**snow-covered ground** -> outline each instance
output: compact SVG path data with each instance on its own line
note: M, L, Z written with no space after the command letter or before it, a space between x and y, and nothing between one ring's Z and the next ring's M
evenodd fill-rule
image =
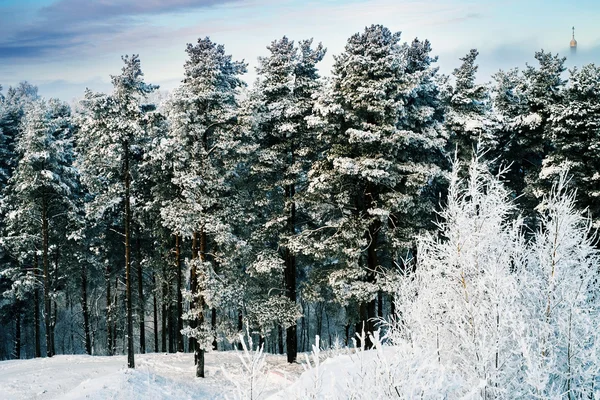
M136 355L136 370L126 369L126 356L115 356L111 357L76 355L59 355L49 359L19 360L0 362L0 400L23 399L153 399L212 399L235 398L234 388L223 370L232 378L242 373L242 366L237 352L211 352L206 354L206 378L196 378L192 354L179 353L175 354L156 354ZM287 364L285 356L267 355L266 360L268 371L262 396L267 397L289 387L304 370L300 364Z

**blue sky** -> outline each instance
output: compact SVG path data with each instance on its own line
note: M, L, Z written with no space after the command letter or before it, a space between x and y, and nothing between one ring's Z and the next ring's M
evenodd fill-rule
M109 75L120 72L122 54L139 53L147 81L171 90L180 82L185 56L185 45L205 36L225 45L226 50L236 59L244 59L251 65L246 78L250 84L255 78L254 67L258 56L267 54L266 45L284 35L297 40L311 37L328 47L328 55L321 65L322 74L327 75L333 62L333 55L341 52L348 37L374 23L382 24L394 31L401 31L404 42L417 37L430 39L442 72L448 73L459 64L459 58L473 48L480 50L480 80L486 80L500 68L521 67L532 61L534 52L542 48L567 55L572 25L576 26L576 37L579 43L577 57L569 60L569 64L600 63L600 29L596 21L600 15L600 3L596 0L427 0L326 0L322 1L298 0L0 0L0 82L5 88L25 79L38 85L43 96L55 96L67 100L81 96L85 87L103 91L110 90Z

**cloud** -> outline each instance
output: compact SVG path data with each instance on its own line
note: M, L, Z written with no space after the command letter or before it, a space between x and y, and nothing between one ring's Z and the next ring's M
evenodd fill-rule
M167 1L159 0L90 0L85 1L77 0L61 0L41 9L40 15L49 20L55 20L100 21L116 18L121 18L129 16L136 16L153 15L170 12L180 12L188 10L214 6L229 2L234 2L240 0L171 0Z
M44 97L56 97L68 101L72 101L75 99L82 98L86 88L90 89L97 92L110 92L112 86L110 82L99 77L95 77L83 82L71 82L63 79L46 82L39 82L31 81L38 86L40 95Z
M0 7L0 60L45 59L43 60L58 59L66 54L92 52L101 42L112 41L119 35L134 31L144 25L144 18L169 13L183 12L237 2L242 0L87 0L60 0L38 10L33 16L21 22L10 18L8 13L2 13L4 8Z

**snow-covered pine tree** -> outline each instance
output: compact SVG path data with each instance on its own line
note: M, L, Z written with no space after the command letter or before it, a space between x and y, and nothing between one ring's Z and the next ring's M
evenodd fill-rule
M391 217L394 252L392 263L401 264L399 250L412 249L411 257L415 258L415 236L433 228L432 220L446 186L444 171L449 170L449 160L444 152L447 145L447 138L443 129L444 107L440 93L437 62L438 58L430 56L432 49L429 40L414 39L410 45L403 44L402 57L405 63L406 80L410 83L409 89L404 95L404 109L398 125L399 129L406 139L398 141L400 148L396 151L402 178L401 184L397 188L401 205L391 203L390 207L397 207Z
M110 95L95 94L88 91L83 102L85 108L78 137L78 150L80 154L78 165L82 174L82 181L87 187L93 197L87 205L89 213L98 220L113 211L122 212L122 226L125 244L126 304L127 312L127 348L129 368L135 368L133 336L131 250L132 183L136 177L137 169L141 160L142 143L145 139L145 115L148 109L143 103L145 96L155 90L157 86L144 83L138 55L123 57L124 66L120 75L111 76L114 92Z
M0 190L4 187L11 175L16 163L16 157L14 151L15 143L21 128L21 124L27 105L38 98L37 88L27 82L21 82L17 87L9 87L5 96L0 94Z
M458 152L458 159L464 162L468 162L476 151L475 146L479 144L490 147L489 138L491 103L488 90L486 85L476 83L476 75L478 67L475 63L479 52L473 48L467 55L460 59L464 63L453 71L454 83L448 85L444 90L446 109L444 125L449 137L450 153Z
M600 229L600 67L590 64L578 69L573 69L570 73L569 84L564 93L565 100L551 107L550 126L552 150L545 161L541 174L542 180L556 180L560 175L561 171L568 170L571 177L570 184L578 189L577 200L581 209L587 208L591 214L595 229Z
M255 148L250 165L256 188L253 210L257 211L257 229L252 234L251 241L257 245L256 259L250 269L257 276L271 276L273 287L269 288L284 296L279 297L280 304L268 307L279 325L286 329L286 345L288 362L295 362L297 355L297 323L293 317L296 313L298 261L289 243L301 228L302 220L297 207L297 198L306 188L306 174L311 164L316 158L315 136L308 124L307 119L312 114L315 98L321 87L316 66L326 54L321 43L313 47L312 39L300 41L297 45L285 36L281 39L274 41L267 47L271 55L259 58L258 79L246 105L253 118L248 140ZM276 298L267 295L267 302ZM288 316L277 315L280 311ZM281 280L285 285L280 289Z
M493 140L497 145L492 155L503 163L510 166L506 176L507 184L519 198L518 202L525 207L525 216L534 217L533 209L537 203L535 192L542 163L550 149L550 127L549 120L552 108L563 101L565 82L562 77L565 58L541 50L534 55L540 66L536 67L530 65L521 73L516 69L508 71L501 71L494 75L493 96L494 109L497 120Z
M64 228L75 210L74 197L77 186L77 174L73 167L72 132L69 121L70 117L70 110L68 106L55 100L48 102L37 100L26 109L23 121L23 133L18 137L15 151L18 156L18 161L13 174L9 181L2 203L3 212L7 214L5 243L12 243L12 248L20 248L18 241L32 242L41 255L42 273L44 292L44 311L46 346L46 356L51 357L55 354L53 333L55 324L56 310L52 310L53 284L57 280L56 270L51 271L50 260L50 248L55 248L66 239ZM28 235L33 235L30 241L26 239ZM23 259L26 255L22 254L19 258Z
M376 315L375 298L382 287L377 278L381 271L393 263L399 249L411 242L413 233L420 228L421 213L430 205L429 190L440 170L436 163L441 159L445 142L439 134L442 111L434 78L437 69L432 66L429 42L414 41L409 45L399 45L400 35L380 25L372 25L349 39L344 52L335 58L331 90L318 107L318 117L314 122L320 130L320 138L326 150L322 159L314 163L309 175L307 202L318 227L304 232L301 246L329 271L328 280L338 301L343 304L359 303L359 320L356 331L373 330L373 319Z
M192 259L189 263L191 269L189 298L190 310L185 317L190 320L191 325L183 330L184 335L195 339L189 343L194 347L196 362L196 376L204 378L204 351L213 347L213 335L204 322L205 292L210 289L205 286L205 280L217 270L219 242L227 237L228 225L227 215L230 198L226 180L228 173L223 159L233 146L231 133L236 122L237 97L244 84L240 77L246 70L246 63L232 60L225 52L224 47L213 42L208 38L199 38L196 45L188 44L186 51L188 55L184 68L185 77L181 86L175 91L168 107L169 128L167 137L161 141L154 153L154 159L161 163L172 177L171 181L175 189L169 198L164 199L161 212L163 224L177 237L192 239ZM178 282L178 290L181 294L181 286Z

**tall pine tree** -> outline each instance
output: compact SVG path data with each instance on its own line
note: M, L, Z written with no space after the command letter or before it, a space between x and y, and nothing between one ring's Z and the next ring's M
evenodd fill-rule
M306 120L313 112L314 98L321 88L316 65L326 55L322 44L312 47L312 40L301 41L296 45L286 37L279 40L273 41L268 48L270 55L259 59L258 80L248 103L253 119L253 125L249 133L251 141L255 147L251 169L257 183L255 200L259 214L259 225L252 238L255 243L267 247L259 250L255 266L266 265L272 261L273 270L264 272L275 273L275 288L279 279L284 282L281 292L289 303L282 302L284 308L296 309L298 259L289 243L301 228L303 218L298 215L297 196L306 188L306 174L311 164L316 158L315 137ZM289 317L277 316L277 320L286 330L287 361L296 362L297 352L297 322Z
M570 183L577 188L577 201L581 208L587 208L591 214L595 230L600 228L600 81L600 67L590 64L578 69L573 69L570 73L569 84L564 93L565 100L551 107L550 124L550 130L553 149L544 161L544 167L541 172L541 178L555 180L560 177L560 172L566 169L571 177Z
M204 352L213 346L213 335L204 323L206 279L218 269L218 261L215 256L218 252L219 241L226 236L228 221L224 217L228 207L226 198L228 191L224 158L232 146L230 132L236 123L237 96L244 84L240 77L246 70L246 63L232 60L225 52L224 47L213 42L208 37L199 39L196 45L188 44L187 49L188 59L184 65L185 75L182 85L175 91L168 107L169 132L167 136L158 147L154 155L172 177L171 182L174 186L172 195L164 201L161 213L164 226L173 232L177 241L183 238L192 239L192 259L190 263L190 310L186 318L190 320L190 325L184 331L195 351L196 376L204 378ZM178 309L181 302L180 261L176 260L178 291Z
M444 94L447 106L445 118L445 128L448 132L449 140L451 147L450 152L458 151L458 159L467 163L477 151L477 145L491 146L489 135L491 105L488 91L486 85L476 83L476 75L478 67L475 63L479 52L473 48L466 56L460 59L464 63L453 71L454 83L447 87Z
M132 184L134 184L141 159L141 150L145 147L141 144L146 138L144 126L148 108L142 103L147 94L158 88L154 85L146 84L143 80L139 56L123 56L124 65L121 74L112 76L113 91L111 95L94 94L88 91L83 102L85 112L78 138L79 166L82 172L82 180L94 197L88 204L89 210L98 220L115 209L122 213L122 223L121 228L125 243L124 256L126 284L127 341L128 367L135 368L134 354L131 255Z
M309 177L307 200L318 227L303 232L303 251L313 254L329 272L328 279L338 300L343 304L357 304L359 318L356 331L372 331L376 310L375 298L384 285L378 278L385 267L390 267L399 249L410 244L414 231L420 229L423 208L432 202L428 190L440 172L439 165L445 143L440 133L442 110L435 75L429 42L416 40L409 45L399 45L400 35L380 25L372 25L349 39L344 52L335 58L331 91L319 107L320 120L315 121L321 131L320 136L326 150L323 159L313 164Z

